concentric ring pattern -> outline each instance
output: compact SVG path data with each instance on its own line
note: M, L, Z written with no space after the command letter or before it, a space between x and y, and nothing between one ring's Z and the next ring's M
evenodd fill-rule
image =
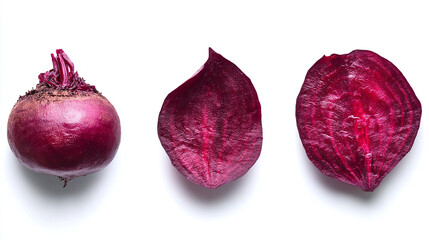
M364 50L356 50L348 54L325 56L315 63L309 70L297 99L296 108L296 117L299 134L308 157L322 173L342 181L359 187L365 191L373 191L379 185L382 180L411 149L419 128L422 110L421 105L413 90L401 72L392 63L373 52Z

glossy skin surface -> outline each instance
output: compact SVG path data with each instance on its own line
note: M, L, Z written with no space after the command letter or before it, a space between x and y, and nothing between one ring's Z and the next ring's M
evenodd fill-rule
M313 65L308 72L296 102L296 117L299 134L308 157L321 172L326 175L359 187L365 191L373 191L383 179L411 149L419 128L422 111L421 105L410 85L400 71L389 61L370 51L356 50L349 54L325 56Z
M61 89L57 95L35 94L22 97L13 108L9 118L7 131L9 144L12 150L22 164L36 172L63 177L66 181L76 177L96 172L104 168L111 162L117 151L120 142L121 132L119 118L113 106L104 97L97 93L87 92L69 94Z
M159 115L158 126L158 133L160 140L172 163L178 170L191 181L207 188L215 188L235 180L245 174L253 165L260 155L262 143L261 109L257 94L249 78L234 64L210 49L209 59L195 75L168 95L165 100Z

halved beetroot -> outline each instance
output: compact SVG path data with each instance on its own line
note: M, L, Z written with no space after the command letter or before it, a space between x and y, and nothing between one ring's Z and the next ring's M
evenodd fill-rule
M165 100L159 115L158 126L158 132L159 138L173 165L185 176L191 181L207 188L215 188L235 180L245 174L257 160L261 152L262 142L261 108L256 91L250 80L237 66L214 51L210 49L209 58L202 68L192 77L168 95Z
M326 175L359 187L365 191L372 191L379 185L382 180L411 149L419 128L422 110L421 105L413 90L403 75L392 63L373 52L362 50L356 50L348 54L325 56L315 63L309 70L297 99L296 108L296 117L299 134L308 157L321 172Z

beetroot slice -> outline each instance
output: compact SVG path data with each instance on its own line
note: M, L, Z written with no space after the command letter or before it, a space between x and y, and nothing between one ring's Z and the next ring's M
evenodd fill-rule
M235 180L243 175L251 168L261 153L262 141L261 108L256 91L249 78L235 65L214 51L210 48L208 61L204 65L196 74L172 92L166 97L159 115L158 126L158 132L159 138L173 165L186 177L191 181L207 188L215 188Z
M373 191L379 185L382 180L411 149L419 128L422 110L421 105L413 90L403 75L392 63L373 52L362 50L356 50L348 54L325 56L315 63L309 70L297 99L296 108L296 117L299 134L308 157L321 172L326 175L359 187L365 191Z

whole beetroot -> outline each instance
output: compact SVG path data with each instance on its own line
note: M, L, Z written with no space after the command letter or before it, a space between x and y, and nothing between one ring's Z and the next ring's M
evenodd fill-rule
M121 132L119 117L113 105L93 86L86 83L74 70L74 66L63 50L58 49L56 58L51 54L54 68L48 72L39 74L39 84L32 90L21 96L13 108L9 117L7 131L9 145L20 162L26 167L37 172L57 176L64 180L66 185L68 181L74 178L96 172L104 168L112 161L119 147Z

